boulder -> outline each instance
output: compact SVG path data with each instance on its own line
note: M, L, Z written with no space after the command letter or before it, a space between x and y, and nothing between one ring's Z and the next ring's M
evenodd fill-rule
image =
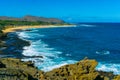
M120 75L116 76L115 76L113 80L120 80Z
M34 64L32 62L28 61L29 62L24 62L19 59L11 58L1 58L0 61L0 79L4 80L2 79L9 80L19 80L17 79L22 80L38 80L40 74L43 73L43 72L39 70L35 67L34 68Z
M98 63L96 60L91 60L86 58L74 64L71 64L63 66L59 68L53 69L53 70L48 72L44 72L40 70L37 69L31 61L25 62L21 61L20 59L10 58L1 58L0 61L0 79L3 80L19 80L17 79L22 80L120 80L120 76L115 76L112 72L108 72L98 71L95 69Z
M74 64L66 65L59 68L53 70L49 72L46 72L44 75L44 79L43 78L43 75L42 78L43 80L44 80L45 79L46 80L95 80L99 75L99 73L95 71L95 68L97 65L98 64L96 60L92 60L84 59L85 60L81 60L81 61Z

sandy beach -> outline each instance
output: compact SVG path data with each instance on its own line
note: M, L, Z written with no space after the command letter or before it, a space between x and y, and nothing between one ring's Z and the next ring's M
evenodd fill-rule
M72 27L77 25L39 25L35 26L17 26L11 27L7 26L9 27L3 30L1 30L5 33L13 32L19 30L23 30L33 28L49 28L62 27Z

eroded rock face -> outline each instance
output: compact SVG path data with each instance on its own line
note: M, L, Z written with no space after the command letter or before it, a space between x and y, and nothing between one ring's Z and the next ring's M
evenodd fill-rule
M116 76L115 76L113 80L120 80L120 75Z
M6 68L6 65L1 62L0 63L0 68Z
M98 62L96 60L92 60L86 59L80 61L74 64L72 64L66 65L61 67L48 72L43 72L39 70L37 70L33 63L29 61L30 62L24 62L19 59L7 58L1 58L0 61L0 80L120 80L120 76L116 76L111 72L107 73L109 72L97 71L95 69L96 65L97 67Z
M1 79L10 80L19 80L17 79L22 80L38 80L39 76L42 72L43 71L38 70L35 68L33 63L31 62L23 62L19 59L9 58L1 58L0 61L0 79L3 80Z
M96 62L98 61L92 60L84 59L86 60L83 60L75 64L66 65L61 67L57 69L55 69L51 71L44 74L44 77L43 74L41 80L45 80L43 79L48 80L96 80L98 78L99 74L99 73L95 71L95 67L96 67L98 63Z
M66 65L59 68L53 70L49 72L47 72L45 73L40 75L40 80L113 80L114 76L112 72L107 73L109 72L97 71L95 69L98 63L96 60L90 60L86 58L87 59L81 60L81 61L74 64Z

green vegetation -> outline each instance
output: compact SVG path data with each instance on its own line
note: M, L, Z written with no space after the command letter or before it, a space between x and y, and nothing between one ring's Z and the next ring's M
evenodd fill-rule
M4 20L0 20L0 24L4 26L8 25L6 26L10 25L11 26L15 26L28 25L34 25L47 24L44 22L34 22L22 21L12 21L6 20L2 21Z
M6 20L0 20L0 25L4 26L8 25L6 26L17 26L30 25L57 25L61 24L59 25L66 24L68 23L61 23L49 22L35 21L34 22L28 21L20 21Z
M54 21L49 22L45 21L47 22L41 21L31 21L17 20L0 20L0 46L1 46L3 45L2 41L2 39L4 39L6 35L7 34L5 34L1 31L6 28L11 27L23 26L27 26L40 25L65 25L69 23L62 22L62 21L58 23L56 20L56 22ZM1 45L1 44L2 44L2 45ZM1 48L1 47L0 47L0 48Z
M6 28L6 26L23 26L28 25L26 26L39 25L64 25L69 23L60 22L62 23L49 22L37 21L24 21L10 20L0 20L0 38L3 34L2 35L2 30Z
M12 27L13 26L14 27L21 26L25 26L40 25L66 25L67 24L67 25L69 24L65 22L59 19L55 18L48 18L36 16L26 15L26 16L19 18L14 17L0 16L0 34L2 33L1 30L2 30L8 27Z
M6 35L6 33L5 35L2 31L5 27L4 26L0 24L0 48L6 47L5 46L5 45L3 41L3 40ZM0 52L1 54L1 50Z
M65 25L69 23L60 22L62 23L49 22L37 21L24 21L10 20L0 20L0 35L2 33L1 29L2 30L6 28L6 26L26 26L24 25L28 26L39 25Z
M0 38L3 36L3 32L2 31L5 27L4 26L0 24Z

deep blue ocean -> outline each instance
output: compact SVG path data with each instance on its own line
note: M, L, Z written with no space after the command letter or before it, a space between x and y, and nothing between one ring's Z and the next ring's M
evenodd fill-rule
M77 26L75 27L49 28L35 29L31 29L28 31L26 31L16 32L20 38L26 40L30 41L31 45L29 46L24 47L25 50L22 53L23 55L28 56L43 56L43 58L34 57L32 58L25 58L22 60L26 61L30 60L35 62L35 66L36 66L40 69L45 71L49 71L55 68L59 67L63 65L74 63L83 59L86 57L87 57L90 59L96 59L99 63L96 69L99 70L108 71L112 71L116 74L120 74L120 24L118 23L80 23L82 24L77 24Z

